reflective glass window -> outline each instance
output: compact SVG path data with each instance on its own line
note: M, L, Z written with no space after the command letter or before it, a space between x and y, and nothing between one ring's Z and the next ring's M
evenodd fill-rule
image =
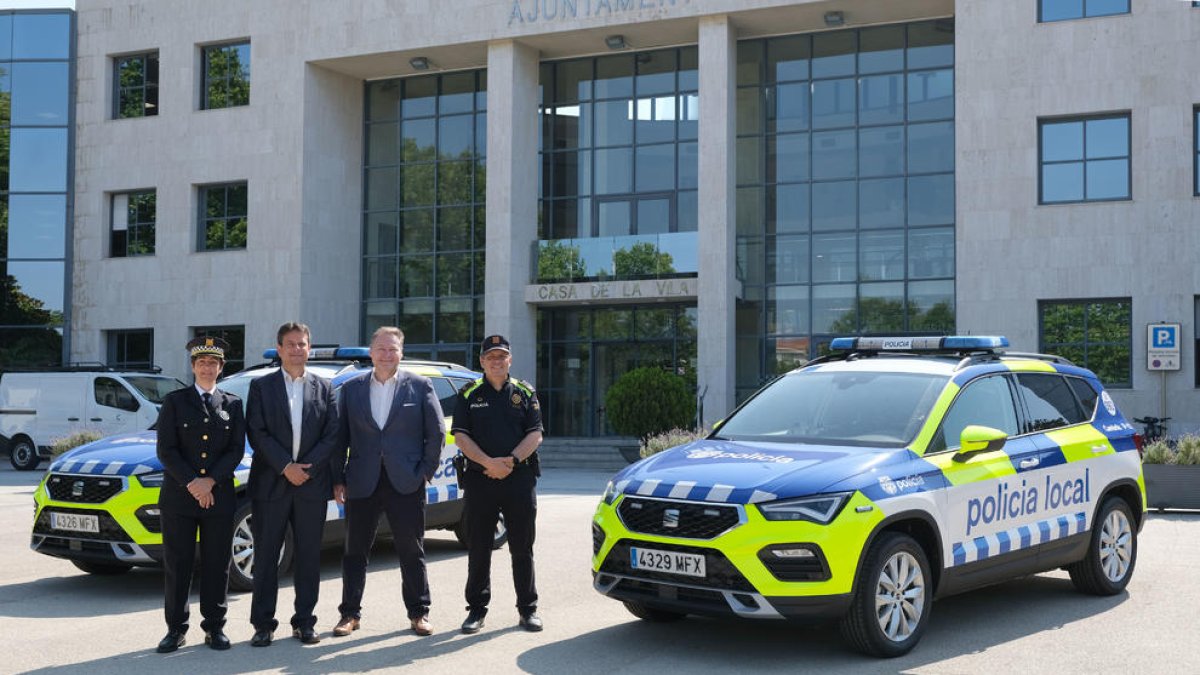
M1039 302L1039 351L1063 356L1096 373L1105 387L1127 388L1132 386L1133 328L1131 302L1130 298L1103 298L1083 300L1049 300Z
M70 26L71 18L70 14L17 13L12 16L12 59L68 59L70 55Z
M905 273L905 236L903 230L889 230L861 234L859 249L859 278L864 281L876 281L903 280ZM901 286L901 301L903 290Z
M66 128L11 128L10 132L10 171L9 190L16 192L65 192L67 188L67 170L68 134Z
M808 231L810 223L810 186L806 184L777 185L771 192L771 217L767 225L767 232L772 233L803 232ZM816 186L817 190L822 190L831 185L827 183Z
M1039 22L1050 22L1130 13L1130 0L1039 0Z
M855 115L857 103L857 81L853 78L819 81L812 83L812 126L816 129L822 129L851 126L855 125Z
M115 257L150 255L155 252L156 227L156 192L151 190L111 194L110 256Z
M63 322L65 264L61 261L24 261L8 260L7 265L7 278L0 278L5 290L0 296L8 303L0 313L0 324L19 325L45 325L61 326Z
M860 125L892 124L904 121L904 79L902 74L875 75L860 78L859 121Z
M1040 203L1117 200L1130 198L1130 119L1128 114L1084 118L1044 120L1039 123L1040 151Z
M205 46L202 50L203 69L201 105L201 109L214 109L248 105L250 100L251 55L249 42Z
M117 119L158 115L158 95L159 63L157 51L148 53L122 56L113 58L115 92L113 117Z
M812 230L854 229L857 222L857 184L854 180L814 184L812 194Z
M9 194L8 199L8 213L7 258L63 258L65 254L66 208L66 195L39 195Z
M859 199L859 228L903 227L905 221L905 180L901 178L885 178L887 179L860 180L858 193Z
M16 62L11 64L11 125L64 126L68 123L69 64L60 62Z
M232 183L202 186L199 190L200 213L199 242L198 250L202 251L246 249L248 229L248 187L246 182Z

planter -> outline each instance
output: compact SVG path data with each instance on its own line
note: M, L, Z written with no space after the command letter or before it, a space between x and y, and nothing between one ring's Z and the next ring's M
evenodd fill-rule
M1151 508L1166 509L1200 509L1200 465L1144 464L1143 469L1147 498L1147 506Z

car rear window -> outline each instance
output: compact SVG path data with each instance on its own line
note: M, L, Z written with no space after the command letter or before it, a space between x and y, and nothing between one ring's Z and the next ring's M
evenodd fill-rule
M1026 374L1017 375L1018 387L1024 400L1029 417L1025 425L1025 432L1030 433L1048 430L1080 423L1090 419L1090 415L1085 415L1066 378L1057 374Z

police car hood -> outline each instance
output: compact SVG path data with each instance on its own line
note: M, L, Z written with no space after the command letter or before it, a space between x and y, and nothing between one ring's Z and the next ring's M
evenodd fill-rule
M136 433L127 433L110 436L74 449L64 454L52 462L49 470L53 472L111 475L136 475L162 470L162 465L156 454L156 431L144 431Z
M822 493L834 486L843 490L857 482L856 477L871 477L873 469L911 459L911 452L904 448L873 448L869 447L713 440L701 440L667 450L627 467L612 479L618 492L645 496L731 503L754 503Z

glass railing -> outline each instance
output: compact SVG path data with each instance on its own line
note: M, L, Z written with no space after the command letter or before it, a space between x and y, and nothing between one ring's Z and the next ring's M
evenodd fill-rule
M696 275L698 270L698 235L695 231L652 235L636 235L609 237L544 240L535 243L532 275L533 283L662 278Z

